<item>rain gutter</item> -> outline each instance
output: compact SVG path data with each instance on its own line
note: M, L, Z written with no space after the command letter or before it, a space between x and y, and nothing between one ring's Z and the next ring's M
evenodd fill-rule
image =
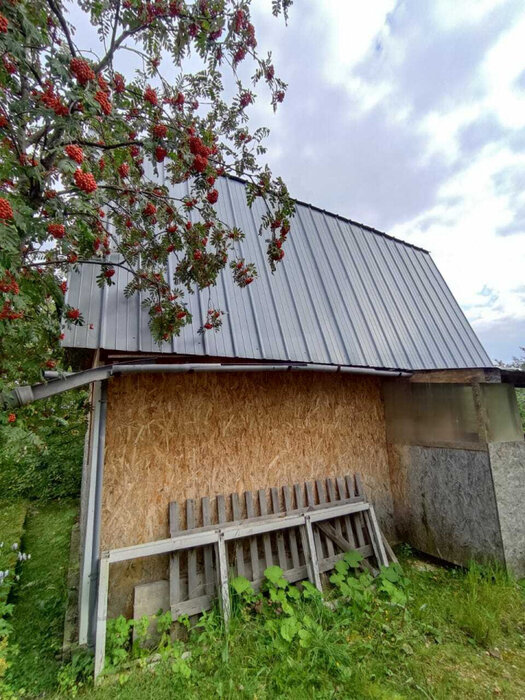
M308 363L256 364L200 363L168 364L149 363L145 364L118 364L118 363L89 369L81 372L61 375L55 379L55 372L51 381L29 386L16 387L4 400L7 406L16 408L33 402L40 399L45 398L98 381L103 381L111 377L125 374L148 373L248 372L275 372L308 371L332 373L368 375L390 377L410 377L412 373L406 371Z

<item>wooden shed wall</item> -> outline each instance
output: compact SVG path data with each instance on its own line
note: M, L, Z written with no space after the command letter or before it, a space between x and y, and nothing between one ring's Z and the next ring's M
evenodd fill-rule
M108 549L168 537L168 505L170 501L283 485L323 477L359 472L386 531L392 531L392 503L386 445L385 421L381 392L381 379L370 376L310 373L265 373L133 375L113 379L109 384L103 495L101 548ZM163 577L162 568L152 561L115 567L112 612L123 612L125 581L134 573L135 583ZM130 615L130 593L128 589L126 607ZM119 595L115 586L123 589Z

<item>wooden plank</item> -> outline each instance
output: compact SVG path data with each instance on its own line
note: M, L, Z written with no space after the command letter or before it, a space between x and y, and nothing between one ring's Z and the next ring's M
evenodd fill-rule
M170 607L181 600L180 569L180 555L177 551L170 555L169 572L169 583ZM169 504L169 522L170 536L173 537L180 531L180 516L179 505L176 501Z
M288 538L290 551L292 559L292 565L294 569L300 565L300 560L297 542L297 533L295 529L288 529ZM285 506L285 512L288 512L292 510L292 500L290 488L289 486L284 486L282 490L283 492L283 498Z
M204 547L204 593L210 595L214 593L215 589L215 574L213 558L213 545L208 545ZM201 499L202 519L203 526L211 525L210 501L208 496Z
M380 528L379 529L386 553L388 557L392 563L399 563L398 559L396 555L388 541L384 535Z
M215 592L213 594L209 594L193 598L189 600L180 602L171 607L172 618L175 620L182 615L186 615L190 616L199 614L206 610L211 608L215 600L216 597Z
M306 536L308 545L308 564L310 581L316 586L319 591L322 591L319 567L318 557L316 549L316 544L312 527L311 518L310 514L305 514L304 518L305 522L304 528L306 532Z
M237 541L235 545L235 557L237 576L245 576L243 541ZM239 497L236 492L231 495L232 508L232 512L234 520L241 520L242 514Z
M303 489L301 484L295 484L294 488L296 503L296 508L302 510L304 506L304 502ZM308 544L304 527L300 527L299 530L301 542L301 546L306 564L308 561Z
M286 553L285 542L283 531L277 531L276 536L278 556L279 566L285 571L288 567L288 561ZM279 514L280 509L278 489L274 487L270 490L271 496L271 500L272 510L274 514Z
M226 541L247 537L258 536L288 528L297 527L304 524L304 514L308 513L311 517L312 522L316 522L358 513L369 509L369 504L361 499L331 506L327 505L301 510L288 514L280 513L276 515L259 516L237 522L222 523L220 531L224 533ZM202 527L186 532L175 537L132 546L114 549L109 552L111 562L125 561L154 555L170 553L177 550L185 550L195 547L200 547L217 543L219 528L216 524L208 527Z
M266 533L263 537L263 543L265 564L265 568L273 566L273 555L270 535ZM264 489L259 489L258 494L259 505L260 511L260 515L264 516L268 514L267 504L266 497L266 493Z
M197 587L197 551L193 548L188 550L187 559L187 567L188 571L187 575L188 585L188 600L198 596ZM186 499L186 515L187 529L192 531L195 527L195 503L194 499Z
M326 497L325 488L324 484L322 480L317 480L316 483L317 491L319 500L319 504L325 504L327 500ZM320 542L323 542L328 556L333 556L335 552L332 540L329 538L324 537L320 537ZM319 553L320 558L325 558Z
M220 598L222 607L223 618L226 626L228 626L230 614L230 602L228 578L228 566L227 551L223 533L220 531L217 546L217 556L219 575Z
M225 499L224 495L217 495L216 497L217 513L218 523L222 523L226 522L226 512Z
M358 546L363 546L366 544L363 530L365 525L361 513L352 519L355 526L357 541ZM355 495L354 482L354 477L347 475L346 478L346 483L349 495L349 497L353 497ZM359 492L357 495L360 496Z
M260 576L259 567L259 562L257 542L255 537L251 537L249 541L250 555L252 573L251 580L255 580ZM248 519L254 517L255 513L254 514L253 496L250 490L245 493L245 498L246 510Z
M357 547L356 540L354 536L354 531L352 526L352 522L350 516L343 517L344 527L345 532L346 530L346 537L348 541L352 544L354 549ZM336 481L339 499L344 499L350 496L350 493L347 493L347 489L345 479L341 477L337 477Z
M316 523L316 527L322 532L332 541L345 552L349 551L353 549L351 544L336 531L334 527L330 523L326 522L319 522L321 523Z
M307 505L311 507L316 505L313 486L312 482L305 482L305 486L307 501ZM318 556L321 560L324 555L320 533L317 529L314 535Z
M337 494L334 481L331 477L326 479L328 501L331 503L337 500ZM341 520L337 519L334 523L334 527L337 533L342 537L342 527Z
M379 565L388 566L388 560L383 543L383 539L381 533L377 520L374 508L372 504L370 504L368 511L364 513L365 518L370 521L370 525L372 544L376 550L376 557Z
M95 651L94 674L95 682L104 668L106 637L108 596L109 576L109 569L110 561L108 552L104 552L101 556L99 562L98 596L97 603L97 614L95 636Z

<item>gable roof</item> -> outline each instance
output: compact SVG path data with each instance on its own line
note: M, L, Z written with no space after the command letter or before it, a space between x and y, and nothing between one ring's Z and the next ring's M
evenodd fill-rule
M238 225L247 236L240 245L241 255L258 266L259 278L243 290L234 285L229 268L223 271L211 292L213 304L226 311L220 332L196 333L208 308L208 290L187 296L188 305L195 321L169 343L155 344L149 331L147 310L142 309L138 293L126 300L122 291L129 281L129 273L116 267L115 285L101 289L96 284L98 265L82 265L79 272L72 272L68 282L67 303L80 309L87 324L81 327L74 326L65 331L63 346L77 348L103 348L107 350L298 362L405 370L491 367L492 363L432 260L428 252L365 226L298 201L286 250L286 257L272 276L266 258L265 236L256 234L264 204L258 199L251 209L246 205L244 181L233 178L220 178L216 185L219 192L218 215L230 225ZM168 262L168 279L172 279L175 262L173 254ZM173 188L177 196L187 195L187 184Z

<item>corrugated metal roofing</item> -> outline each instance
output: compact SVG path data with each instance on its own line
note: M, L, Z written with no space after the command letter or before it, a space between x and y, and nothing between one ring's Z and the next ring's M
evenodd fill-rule
M64 346L80 348L101 348L118 351L216 356L257 360L271 360L413 370L477 367L490 367L492 363L433 262L428 252L351 221L299 202L286 249L286 257L272 276L265 257L265 237L257 234L263 204L257 200L251 211L246 202L243 181L222 177L218 183L218 215L230 225L238 225L247 235L240 245L242 256L258 265L259 278L246 289L235 286L228 269L223 272L212 294L212 301L226 312L221 332L196 333L208 308L208 291L187 296L195 322L169 343L155 344L149 331L147 312L141 307L139 295L126 299L122 292L129 280L129 274L117 267L114 286L98 289L95 279L99 268L95 265L83 265L80 272L70 275L67 302L81 309L87 325L66 330ZM174 259L167 262L171 279L174 267Z

